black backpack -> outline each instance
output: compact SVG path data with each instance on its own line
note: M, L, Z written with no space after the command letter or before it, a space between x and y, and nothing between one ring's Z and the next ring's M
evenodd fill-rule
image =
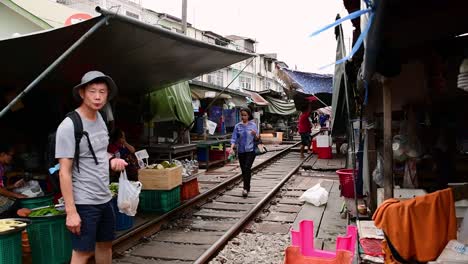
M97 166L99 164L93 148L90 141L88 132L84 131L83 126L82 120L80 116L77 111L72 111L65 115L72 120L74 126L75 144L75 150L74 154L73 165L77 167L79 173L79 155L80 151L79 146L82 138L85 136L87 140L89 149ZM47 163L48 169L55 167L58 161L55 157L56 137L56 132L49 135L48 140ZM58 170L48 174L50 174L51 183L55 193L60 193L59 171ZM107 117L104 111L99 111L105 123L107 123Z

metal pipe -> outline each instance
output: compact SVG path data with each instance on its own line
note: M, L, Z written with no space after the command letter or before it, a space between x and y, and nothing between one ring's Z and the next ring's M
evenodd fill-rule
M215 194L219 191L241 179L242 173L238 173L226 181L221 183L217 185L211 189L187 201L178 207L168 212L163 215L149 221L143 224L121 236L116 239L112 242L113 246L123 242L127 239L134 236L155 224L164 220L189 207ZM297 143L279 152L270 158L252 167L254 171L267 163L272 159L277 157L288 151L292 148L296 146L301 143Z
M105 16L102 18L84 34L71 46L50 65L35 79L18 95L5 107L3 109L0 113L0 118L2 118L7 112L12 107L32 89L49 74L64 60L79 46L90 36L95 32L103 25L108 22L108 18L109 17Z
M182 0L182 28L183 34L187 35L187 0Z
M238 233L243 226L265 206L269 201L281 188L297 170L301 167L303 162L299 163L292 171L287 174L283 180L279 183L253 208L249 212L246 216L245 216L233 226L225 233L197 259L193 262L196 264L200 264L207 263L219 249L227 243L231 238L233 236Z

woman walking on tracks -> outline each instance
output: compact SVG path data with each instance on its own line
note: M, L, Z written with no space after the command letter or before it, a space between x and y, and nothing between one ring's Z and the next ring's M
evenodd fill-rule
M255 158L255 140L259 139L258 130L257 126L253 120L252 122L253 117L250 108L242 108L240 112L241 116L241 122L236 125L233 132L231 142L231 152L234 151L234 147L237 146L239 161L242 172L243 182L243 190L242 194L246 198L250 190L251 173L251 169Z

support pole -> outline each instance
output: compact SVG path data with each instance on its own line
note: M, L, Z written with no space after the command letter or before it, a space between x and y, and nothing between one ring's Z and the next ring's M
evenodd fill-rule
M41 81L50 73L64 60L78 47L90 36L95 32L103 25L108 21L108 17L106 15L100 20L83 35L71 46L61 55L50 65L35 79L17 96L0 112L0 118L2 118L7 112L13 106L22 98Z
M394 197L393 190L394 190L393 181L393 160L392 137L392 104L391 89L390 85L392 80L385 78L383 82L383 96L384 128L384 200Z
M183 34L187 35L187 0L182 0L182 28Z

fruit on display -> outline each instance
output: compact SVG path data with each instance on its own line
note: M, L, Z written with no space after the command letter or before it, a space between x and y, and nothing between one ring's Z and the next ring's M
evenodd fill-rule
M168 161L164 161L159 164L152 164L147 166L148 169L157 169L159 170L164 169L177 167L178 165L177 161L171 163Z
M32 210L27 208L22 208L17 211L17 215L20 217L28 217L29 215L30 213L31 215Z
M21 221L9 219L2 219L4 220L0 220L0 233L3 232L13 230L16 228L18 228L25 227L27 224Z

